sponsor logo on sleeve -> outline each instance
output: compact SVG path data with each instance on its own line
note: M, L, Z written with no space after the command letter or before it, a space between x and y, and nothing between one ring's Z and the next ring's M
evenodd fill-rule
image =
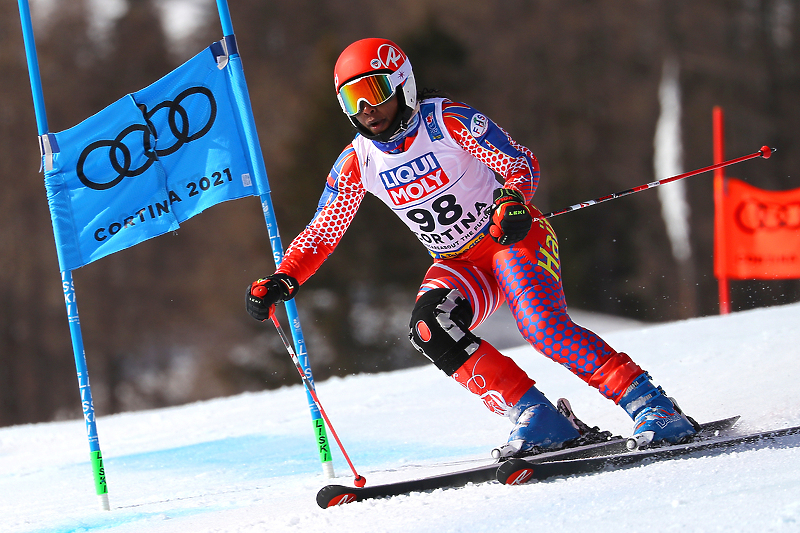
M474 138L478 138L482 137L486 132L488 130L489 122L488 118L480 113L476 113L471 119L470 124L470 131Z

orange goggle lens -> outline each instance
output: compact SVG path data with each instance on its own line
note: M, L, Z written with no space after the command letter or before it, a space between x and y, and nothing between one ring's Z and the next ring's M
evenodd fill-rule
M352 116L357 114L362 101L372 106L377 106L385 102L394 95L394 89L391 82L390 75L386 74L378 74L361 78L348 83L342 86L338 94L338 98L341 106L346 114Z

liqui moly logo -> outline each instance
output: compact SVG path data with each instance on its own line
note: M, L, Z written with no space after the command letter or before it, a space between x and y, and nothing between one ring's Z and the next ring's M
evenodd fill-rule
M420 199L431 194L449 184L449 179L440 166L433 153L430 152L424 155L395 168L380 173L380 176L393 204L397 206L403 205Z

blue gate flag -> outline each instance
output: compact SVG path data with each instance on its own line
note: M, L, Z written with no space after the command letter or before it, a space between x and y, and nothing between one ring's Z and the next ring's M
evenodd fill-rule
M232 84L233 63L228 60L224 45L215 43L170 73L141 91L127 95L74 127L61 132L42 136L46 188L61 271L71 270L154 237L177 229L180 223L220 202L263 193L255 180L251 154L244 137L242 120Z

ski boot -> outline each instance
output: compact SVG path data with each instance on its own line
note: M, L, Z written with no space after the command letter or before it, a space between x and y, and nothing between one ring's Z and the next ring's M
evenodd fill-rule
M660 387L656 388L652 383L648 374L644 373L636 379L628 388L619 403L633 420L635 424L632 436L628 440L627 445L628 449L633 450L650 444L659 442L678 443L686 440L697 432L698 427L695 421L684 414L673 399L668 397Z
M568 418L558 411L540 391L532 386L520 399L509 412L508 416L515 425L509 437L508 442L492 451L492 456L497 459L540 453L547 450L560 449L572 441L580 437L580 433Z

